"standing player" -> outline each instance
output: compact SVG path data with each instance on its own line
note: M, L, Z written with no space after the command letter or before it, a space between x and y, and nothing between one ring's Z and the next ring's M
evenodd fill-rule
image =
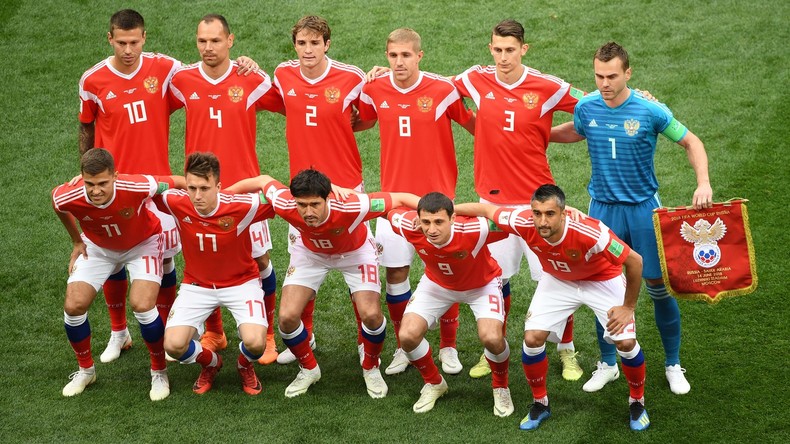
M362 91L359 116L360 122L359 129L370 127L378 120L381 140L381 187L383 191L406 191L421 196L436 190L453 199L457 180L457 166L451 121L456 121L474 135L475 118L471 111L466 109L461 98L452 83L443 77L419 70L419 63L423 55L420 35L411 29L401 28L393 31L387 39L386 53L392 73L379 76L379 80L365 85ZM397 339L403 313L411 296L409 272L415 251L411 244L393 232L387 219L377 220L376 241L383 249L380 263L386 267L386 301ZM463 370L456 349L456 334L458 326L458 305L454 304L440 322L440 358L445 373L456 374ZM408 360L399 344L392 362L385 371L389 375L403 372L408 365ZM425 150L431 150L431 162L425 162Z
M454 82L461 95L472 99L477 107L474 147L474 166L475 188L482 202L511 206L525 206L539 185L554 182L546 154L551 128L553 114L557 111L572 112L583 92L559 78L539 72L522 64L522 59L529 47L524 41L524 27L514 20L504 20L493 28L489 49L494 59L495 66L475 66L455 77ZM538 260L520 237L512 236L506 240L490 245L491 253L503 269L503 292L508 304L511 289L508 280L519 272L522 254L527 256L533 279L538 280L541 274ZM583 372L576 359L572 337L572 317L558 349L563 367L563 377L568 380L578 380ZM482 356L480 362L469 371L471 377L481 377L491 372Z
M163 236L159 219L147 209L151 196L175 184L173 176L164 183L157 183L152 176L134 175L119 175L115 169L112 155L105 149L91 149L81 157L82 178L73 185L65 184L53 189L54 209L70 236L74 245L69 265L69 276L64 307L64 318L66 333L79 363L79 370L71 375L71 381L62 389L63 396L73 396L82 393L86 387L96 381L96 374L90 346L91 330L87 317L87 312L100 287L111 274L124 266L128 268L132 282L129 298L143 338L149 350L151 362L151 381L150 399L154 401L166 398L170 392L162 340L165 327L156 308L156 299L162 277ZM77 226L78 219L83 233Z
M202 18L197 29L197 46L203 61L182 68L172 79L171 91L177 105L185 107L186 119L185 151L187 155L200 151L209 151L216 154L223 168L223 181L231 184L243 179L258 176L260 172L256 151L256 112L260 110L282 111L282 100L265 72L259 71L247 77L235 76L233 72L238 65L229 58L234 39L224 16L211 14ZM276 278L268 253L271 248L271 242L267 220L250 225L249 232L252 239L252 256L258 264L268 310L267 319L269 325L273 325L273 312L275 305ZM206 331L202 339L203 346L216 351L226 347L227 340L222 327L221 313L218 308L207 320ZM273 331L268 331L267 336L267 362L273 362L277 357Z
M418 197L407 193L388 193L354 194L342 202L330 197L331 185L328 177L310 168L301 172L292 179L289 188L265 175L232 186L233 191L263 190L267 199L272 203L277 214L301 232L301 242L293 245L289 267L283 286L279 314L280 336L300 363L300 370L296 378L285 390L285 397L294 397L306 393L310 386L320 379L321 372L310 346L308 333L301 319L305 306L315 295L330 270L342 271L361 320L364 355L362 361L363 375L368 394L373 398L384 398L389 390L378 367L386 331L386 320L381 311L377 250L369 228L364 222L383 215L396 206L407 205L416 206Z
M634 313L639 293L642 264L640 255L632 250L603 224L591 217L575 222L565 214L565 195L556 185L542 185L535 192L531 202L531 209L505 208L487 204L464 204L457 207L458 213L487 217L503 230L522 237L536 253L544 270L529 308L526 321L522 358L524 372L533 394L534 401L529 413L520 424L521 430L534 430L551 415L547 390L548 361L545 351L545 342L550 336L558 339L563 333L568 316L582 305L587 305L606 328L606 340L614 343L621 358L629 389L630 429L638 431L644 430L651 424L644 406L645 365L643 353L636 339Z
M712 205L712 191L709 180L707 155L702 141L673 117L671 111L663 104L647 100L640 94L627 86L631 73L627 51L615 42L609 42L598 49L594 56L594 71L598 92L593 93L579 101L574 116L574 127L579 136L572 140L586 138L592 166L592 175L588 188L591 198L589 214L603 221L619 236L643 256L645 264L643 274L648 293L653 301L655 318L665 352L665 374L672 393L685 394L691 389L679 360L681 336L680 311L676 300L669 295L663 282L651 212L661 205L658 195L658 182L655 175L654 159L658 134L662 134L685 149L690 163L696 175L697 187L691 200L695 209L708 208ZM597 371L583 387L585 391L596 391L619 375L612 346L601 340L603 328L597 324L602 355Z
M243 390L250 395L257 395L262 388L254 369L254 364L264 352L267 325L266 310L257 265L250 255L251 242L247 227L252 223L274 217L273 209L261 193L230 195L220 193L220 163L214 154L197 152L189 155L186 162L186 191L174 190L165 192L161 198L162 207L175 216L183 240L185 265L184 278L179 290L179 295L172 309L165 336L165 349L183 363L199 363L203 368L193 387L195 393L202 394L211 389L215 378L223 364L221 356L193 339L199 327L217 307L224 306L233 314L240 338L237 368L241 378Z
M294 177L302 170L313 168L327 175L333 184L363 192L362 163L350 121L355 108L359 109L359 97L364 81L364 74L359 68L331 59L326 55L330 46L331 31L325 19L315 16L304 16L292 28L292 40L298 59L281 63L274 72L273 82L283 99L286 112L286 138L289 156L290 177ZM314 300L310 300L302 317L313 347L315 343L313 332L313 320ZM293 245L300 242L298 229L289 226L289 252ZM285 364L297 360L286 348L277 358L278 363Z
M167 94L172 76L182 63L165 55L143 52L146 36L143 17L136 11L127 9L116 12L110 19L110 28L107 38L115 54L98 63L84 73L79 84L80 106L79 154L95 147L105 148L113 154L117 170L132 174L169 175L168 150L169 122L170 109ZM101 362L109 362L119 358L122 349L130 348L132 342L126 327L126 309L125 304L127 285L125 269L121 269L107 280L103 289L110 315L112 332L107 348L100 356ZM164 323L175 297L176 273L172 258L181 248L173 218L160 212L152 206L152 211L159 217L165 234L164 275L157 301L157 307ZM241 57L239 74L257 70L257 65L249 58Z
M432 409L437 399L449 390L447 384L434 363L430 347L424 337L429 327L452 305L461 302L468 304L476 317L479 337L485 348L485 355L493 372L494 415L502 417L509 416L514 410L508 385L509 346L504 337L504 306L501 290L501 269L491 256L485 244L505 237L502 232L489 233L489 222L483 218L456 218L451 198L433 191L420 199L416 211L395 209L388 216L394 231L409 241L418 252L425 265L425 271L405 312L400 331L401 345L410 361L420 372L425 383L419 399L413 406L414 412L423 413Z

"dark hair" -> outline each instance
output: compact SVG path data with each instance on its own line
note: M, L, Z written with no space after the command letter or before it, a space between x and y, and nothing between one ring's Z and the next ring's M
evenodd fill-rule
M325 44L331 37L331 30L326 20L321 17L313 15L309 15L301 18L294 26L292 29L292 40L295 45L296 41L296 35L303 30L307 30L322 36Z
M507 19L498 23L492 30L492 34L501 37L515 37L522 45L524 42L524 37L525 33L524 28L521 23L513 19Z
M603 62L608 62L618 57L622 63L623 70L627 70L630 66L629 57L627 51L620 45L614 41L610 41L599 48L595 53L594 58Z
M124 9L118 11L111 16L110 21L110 33L112 36L114 29L131 30L139 28L145 33L145 27L144 20L141 14L134 10L128 9Z
M417 211L418 215L423 211L434 214L440 212L441 210L445 210L448 216L452 216L454 212L454 206L452 200L447 196L439 192L430 192L422 197L418 202Z
M185 174L190 174L209 180L209 176L213 176L218 183L220 179L220 166L218 158L213 153L205 152L194 152L187 157L185 165Z
M565 195L563 191L558 186L551 184L544 184L537 188L532 197L531 201L545 202L551 199L555 199L557 203L561 210L564 210L565 206Z
M222 25L224 32L228 35L230 35L230 30L229 25L225 17L219 14L206 14L201 20L201 22L210 23L217 19Z
M331 190L331 183L329 178L319 171L311 168L303 170L293 177L290 183L290 188L291 194L295 197L310 197L317 196L326 200Z
M112 154L107 150L103 148L92 148L83 154L80 162L82 174L96 175L106 171L113 174L115 171L114 160Z

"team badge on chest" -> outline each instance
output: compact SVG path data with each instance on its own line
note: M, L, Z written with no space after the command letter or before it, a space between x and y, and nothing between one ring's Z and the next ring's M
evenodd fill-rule
M244 94L244 91L242 87L237 86L233 86L228 89L228 96L231 101L235 103L236 103L240 102L243 98Z
M636 135L640 127L640 123L638 120L634 119L625 120L623 125L627 135L632 136Z
M128 208L124 208L119 211L120 215L125 219L130 219L134 213L134 209L130 207L126 207Z
M339 89L335 87L331 87L326 89L324 95L327 102L333 104L338 102L340 98L340 94L341 94Z
M533 109L537 106L539 101L539 97L536 93L532 92L526 92L522 97L523 102L525 106L529 109Z
M147 91L152 94L157 93L158 89L159 82L157 77L152 76L147 78L143 81L146 91Z
M227 217L223 217L219 218L218 223L217 221L219 227L224 231L230 231L233 227L235 222L234 218L230 216L225 216Z
M426 96L422 96L417 99L417 105L418 109L422 112L428 112L432 109L433 99L430 97Z

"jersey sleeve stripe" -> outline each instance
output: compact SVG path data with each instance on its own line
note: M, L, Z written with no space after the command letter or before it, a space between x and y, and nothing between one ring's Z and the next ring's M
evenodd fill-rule
M561 100L568 92L570 88L570 84L566 82L562 82L559 89L544 103L541 109L541 117L552 110Z
M488 236L489 231L488 224L484 222L482 217L478 217L476 225L479 225L476 231L478 231L479 235L477 242L471 254L475 258L480 251L486 244L486 240Z
M357 217L352 224L348 227L348 232L351 233L365 220L365 216L369 213L370 209L370 197L366 195L358 195L359 201L359 213Z

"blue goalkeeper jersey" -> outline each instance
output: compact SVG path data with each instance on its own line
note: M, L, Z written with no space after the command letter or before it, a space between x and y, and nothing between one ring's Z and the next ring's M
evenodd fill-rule
M591 180L588 186L588 192L593 199L607 203L640 203L654 196L658 189L658 183L655 173L654 160L657 136L660 132L676 143L687 134L687 129L673 117L672 113L664 104L647 100L638 92L630 90L630 95L624 103L615 108L611 108L606 104L598 91L581 98L574 109L574 127L577 133L586 137L592 168Z

